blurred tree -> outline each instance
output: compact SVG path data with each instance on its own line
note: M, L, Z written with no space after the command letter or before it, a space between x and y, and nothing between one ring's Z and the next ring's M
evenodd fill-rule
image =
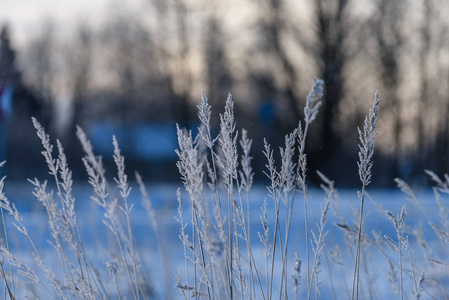
M22 179L31 177L30 170L38 169L39 164L32 168L33 162L37 155L33 153L38 143L38 139L32 139L35 133L31 123L31 115L45 122L48 120L43 113L43 109L42 101L31 92L22 82L22 75L17 66L16 53L11 44L9 26L5 25L0 29L0 82L4 82L5 89L0 97L0 106L2 111L0 152L0 160L7 159L7 172L9 179ZM9 129L13 127L13 131Z
M109 79L109 85L113 84L113 89L106 84L104 92L109 100L109 109L112 114L120 120L127 121L134 119L150 118L165 118L169 116L169 105L167 105L167 94L164 75L165 70L161 68L160 61L164 59L158 55L157 42L145 22L143 11L139 13L115 6L107 23L100 33L99 39L102 43L96 43L97 50L96 59L105 74ZM152 105L157 105L158 111L149 109Z
M76 131L76 125L83 127L86 125L83 117L83 113L87 108L91 107L91 103L87 101L91 99L92 90L90 88L90 83L92 80L92 65L94 61L93 45L95 36L91 28L84 22L80 22L73 38L69 40L61 52L61 55L64 62L64 76L66 79L64 83L67 94L66 99L59 99L59 103L54 104L60 106L59 113L54 115L56 131L58 137L64 145L69 160L79 160L82 154L82 149L78 140L73 137ZM76 165L72 167L76 174L83 173L82 166Z
M191 118L190 96L192 81L192 72L191 67L188 62L191 48L192 38L190 31L189 17L190 13L189 8L185 0L149 0L155 16L156 20L154 32L156 42L155 49L157 58L156 63L161 79L161 85L163 89L165 101L169 104L169 108L171 112L170 118L173 118L183 126L187 126Z
M188 126L191 116L189 103L192 83L192 75L188 63L190 51L190 40L192 37L189 29L190 27L188 23L189 11L185 0L174 0L173 4L175 12L175 32L178 47L175 56L176 66L174 70L172 70L172 76L174 76L174 82L176 85L173 95L174 101L174 107L175 119L184 126Z
M137 78L138 76L135 62L137 53L136 53L139 43L144 43L144 39L140 40L145 34L144 30L132 16L122 11L116 11L109 21L103 33L103 43L102 52L107 55L107 63L109 66L109 72L115 75L116 82L116 86L113 90L116 94L116 102L117 106L113 115L123 122L129 119L129 109L133 108L133 104L137 101Z
M407 6L404 0L381 0L376 2L377 8L375 15L375 23L373 27L377 40L379 50L380 72L380 77L384 91L382 97L389 100L384 102L383 110L391 115L393 136L391 141L393 150L390 177L395 178L400 176L400 160L403 153L401 147L403 144L402 130L403 132L402 106L398 92L400 81L400 65L399 58L403 50L404 38L403 34L404 22L404 17L406 14Z
M16 66L16 56L15 51L11 48L10 34L8 25L4 24L0 30L0 82L4 82L4 84L9 83L16 83L20 81L21 75Z
M5 24L0 31L0 162L6 161L7 155L6 151L7 131L6 118L9 118L7 110L11 110L12 103L12 98L14 90L14 86L20 79L20 74L15 65L15 53L10 44L9 28Z
M415 175L420 175L425 168L430 168L431 165L427 166L430 162L428 155L429 155L429 148L431 141L431 136L429 136L429 129L426 125L426 120L428 116L429 106L430 102L428 98L432 96L429 92L430 79L429 64L431 46L432 32L431 28L434 22L432 19L435 15L433 6L434 4L432 0L425 0L421 2L423 6L422 15L422 22L420 28L420 36L421 40L418 59L418 63L420 80L420 87L417 120L417 144L416 161L414 171Z
M312 18L317 20L317 33L318 49L316 59L318 63L320 78L324 80L326 92L325 90L322 112L320 117L321 123L321 130L322 146L318 151L316 158L317 167L321 170L327 170L333 158L338 157L341 144L341 133L337 129L335 114L336 115L343 95L344 81L343 70L348 55L344 46L345 40L348 37L350 28L350 18L347 13L348 7L348 0L314 0L316 18ZM356 54L351 53L352 56Z
M300 109L300 73L306 71L305 64L297 65L298 56L313 61L317 71L316 76L324 80L326 91L324 96L323 107L319 116L320 124L317 124L317 135L314 146L310 158L312 165L324 171L324 167L333 168L331 164L337 157L341 160L339 152L341 147L342 131L336 117L344 91L344 68L348 59L352 59L364 50L364 45L357 40L364 40L360 37L365 33L366 27L361 21L354 18L350 9L351 2L347 0L316 0L308 2L313 16L302 16L302 22L298 21L298 15L290 11L292 4L285 0L266 0L257 4L261 7L259 25L261 29L260 35L265 42L260 48L276 61L277 67L281 70L281 76L287 80L281 89L288 102L288 113L294 115L290 118L283 115L283 122L294 121L289 125L294 127L302 116L302 105ZM291 54L294 48L300 49L293 58ZM348 40L352 41L349 47Z
M35 37L31 39L27 47L28 52L27 55L27 73L26 71L28 85L47 102L52 103L56 95L57 85L56 83L57 79L56 67L55 65L57 61L56 56L55 25L51 20L46 20L43 24L41 32Z
M232 78L228 65L225 45L226 37L222 30L218 12L221 11L218 7L220 3L215 1L207 1L209 6L204 22L203 30L204 50L205 51L204 56L206 72L207 95L211 102L212 105L220 103L218 107L221 109L228 93L231 92Z
M70 66L72 76L73 98L73 102L74 110L72 119L74 124L80 124L80 113L83 101L86 101L89 91L89 83L91 80L91 73L93 54L93 35L91 29L86 25L81 24L78 30L75 38L75 42L78 47L72 48L72 52L70 58Z
M41 105L38 100L28 89L22 82L22 73L18 70L15 50L12 48L11 44L9 27L5 24L0 31L0 80L6 87L11 86L10 103L1 103L2 108L4 109L6 105L10 105L10 109L13 109L15 114L21 117L25 116L28 117L32 114L40 115Z
M433 59L429 68L429 73L435 72L435 79L429 83L429 91L428 110L432 109L432 115L428 114L428 118L422 121L427 125L430 120L438 119L436 126L433 130L437 132L429 151L429 159L427 169L435 170L441 176L449 173L449 92L449 64L447 60L449 52L449 40L447 39L449 32L449 24L447 21L447 14L449 7L441 4L448 4L444 1L434 0L429 8L433 12L431 16L431 21L433 32L433 44L435 48L434 55L428 59Z
M287 101L288 107L288 115L283 116L284 121L289 123L288 127L296 126L298 121L302 116L302 109L300 109L300 88L299 90L300 71L294 62L296 59L289 54L290 47L286 41L293 42L304 48L310 46L303 41L304 35L302 31L297 29L296 25L288 10L289 8L285 0L265 0L263 1L256 1L255 4L259 9L259 18L258 25L260 40L256 51L262 51L266 53L268 61L274 60L275 70L270 69L265 71L272 73L280 70L280 76L286 81L278 87ZM255 52L255 49L250 50Z

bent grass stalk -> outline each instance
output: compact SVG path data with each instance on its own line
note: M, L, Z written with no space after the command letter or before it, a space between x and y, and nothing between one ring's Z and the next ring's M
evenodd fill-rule
M254 173L252 169L251 164L252 157L250 156L250 152L252 144L252 140L247 138L247 131L243 129L241 138L240 143L243 153L241 157L241 161L242 169L240 172L241 186L240 184L239 195L241 194L241 189L245 190L246 194L247 214L247 230L244 230L247 247L249 266L249 284L250 282L249 291L249 299L252 300L254 282L253 265L253 258L251 248L251 226L250 203L250 193L253 182ZM243 224L245 227L245 220L244 216L243 209L242 197L240 196L240 202L243 218Z
M296 178L294 172L295 165L293 161L296 133L296 128L293 133L285 136L285 149L280 148L282 165L279 179L280 183L280 195L283 195L283 201L286 207L286 218L285 233L284 250L282 256L282 274L281 278L279 298L282 298L282 288L284 285L284 294L287 298L287 254L289 235L291 221L291 217L293 209L295 190L295 182ZM283 283L285 278L285 284Z
M268 161L266 167L269 173L263 172L271 181L271 185L267 186L269 197L273 199L275 206L275 221L274 236L271 248L270 256L272 257L271 264L271 273L270 278L267 278L267 282L269 279L269 291L267 294L268 299L271 300L272 294L273 285L274 269L274 265L276 249L279 218L280 201L277 195L277 190L279 183L277 179L278 175L275 166L275 162L273 158L273 151L270 146L264 138L264 147L265 149L263 153Z
M103 220L104 225L109 229L115 238L120 252L122 263L124 264L134 299L140 299L139 288L139 279L132 276L131 271L135 274L130 268L126 254L129 249L129 245L125 245L125 243L120 236L120 225L117 217L116 210L119 204L117 198L111 199L110 193L107 191L109 186L105 177L105 172L100 158L96 157L93 152L93 148L83 131L78 126L77 133L78 137L85 151L85 157L82 159L89 178L88 181L93 188L96 196L91 196L91 198L94 202L105 210L105 215L106 220ZM120 166L118 178L121 178L124 189L126 186L126 181L123 181L125 175ZM131 251L129 255L134 255ZM135 259L135 257L130 259Z
M322 102L320 100L323 94L324 81L314 78L314 83L312 88L307 97L306 105L304 109L305 121L305 127L303 131L299 122L298 131L299 153L297 177L298 185L303 193L304 209L305 232L306 244L307 275L307 285L309 288L311 279L310 270L309 238L308 217L308 197L306 181L307 160L305 153L305 144L310 123L315 119L317 115Z
M351 299L358 299L359 285L359 277L360 261L361 257L360 252L362 236L363 214L365 195L365 189L371 181L372 172L371 171L373 163L372 159L374 152L375 142L375 138L377 134L376 128L378 111L379 111L379 105L380 99L377 91L373 104L369 111L369 115L365 118L363 132L358 127L359 139L361 144L359 146L359 161L357 162L359 173L359 177L362 183L362 191L357 193L361 202L360 207L358 230L356 252L353 279L353 286Z
M211 107L205 94L202 90L201 104L197 105L198 111L198 116L201 122L202 126L198 127L199 135L206 146L209 149L212 166L211 168L208 162L207 155L205 157L206 164L209 180L208 185L215 195L215 199L212 201L214 206L213 213L215 218L218 223L217 225L219 233L219 237L222 243L226 244L225 222L223 216L222 209L219 186L217 170L217 161L219 158L218 154L215 152L214 147L220 136L212 138L210 121L212 112ZM226 256L226 277L227 285L231 287L231 280L229 267L230 265L229 256Z
M398 245L396 246L392 239L387 236L384 237L394 250L398 253L399 259L399 264L400 280L399 287L400 299L403 300L403 277L402 254L402 249L406 244L406 240L403 238L402 233L406 215L405 204L401 210L400 215L396 217L392 213L388 211L386 212L389 218L393 222L397 235L398 241Z
M97 281L101 284L101 280L97 277L95 281L90 264L87 259L82 244L82 239L76 218L75 209L75 199L72 195L72 178L62 144L57 140L57 144L58 154L57 158L53 158L53 146L50 142L50 138L41 125L35 118L31 119L44 148L43 155L47 163L50 173L53 177L57 188L57 194L60 200L60 207L55 203L51 194L49 204L46 208L49 215L49 219L53 219L55 222L52 228L53 232L53 236L58 246L57 249L65 264L69 280L68 284L73 286L76 295L80 295L83 293L93 296L94 295L98 298L102 298L100 290ZM79 268L76 269L63 246L63 241L67 242L76 257L77 263ZM85 286L86 291L80 291L74 287L79 284ZM34 183L38 183L36 179Z
M204 176L203 167L203 162L201 161L198 149L198 142L197 138L194 140L191 133L181 129L177 126L178 141L180 149L175 151L179 158L177 165L185 188L189 195L192 206L192 247L191 249L194 260L194 277L195 297L199 297L201 284L198 287L197 278L203 279L206 284L208 297L211 297L211 293L216 292L212 288L212 283L208 269L211 265L209 261L206 263L206 250L205 246L209 244L208 237L208 222L206 219L206 210L204 206L203 189L203 180ZM198 278L196 265L198 264L203 274ZM196 254L196 245L197 241L199 246L200 256Z
M137 299L140 299L141 295L144 296L141 284L142 284L142 280L138 274L138 265L135 251L134 246L134 236L132 231L131 220L131 212L133 208L133 204L129 205L128 200L131 189L128 184L127 175L125 172L125 163L124 158L121 153L118 143L115 136L113 136L114 155L113 156L117 169L117 177L114 179L120 192L123 201L123 205L119 205L120 210L122 211L125 216L126 221L127 237L127 242L126 249L127 249L132 263L135 282L135 287Z
M222 169L224 178L224 185L228 195L228 214L229 244L228 248L229 258L230 283L229 287L230 295L230 299L234 299L233 267L234 260L233 256L234 248L234 242L233 238L234 232L233 228L236 224L234 209L235 208L234 187L234 181L237 177L237 167L238 163L237 148L236 144L238 135L235 131L234 108L231 94L229 94L226 102L224 114L220 115L220 130L219 143L223 152L224 158L223 160L219 159L218 162Z
M14 274L13 275L11 260L9 263L9 269L11 280L11 288L6 277L3 266L3 262L0 262L0 271L6 287L9 297L10 295L10 299L15 299L15 295ZM7 250L10 251L8 234L7 232L5 219L3 209L3 207L0 207L0 209L2 221L4 232L5 241ZM4 162L0 162L0 168L1 168L5 165L6 161L2 161ZM4 181L5 177L4 176L1 180L2 189L3 189Z

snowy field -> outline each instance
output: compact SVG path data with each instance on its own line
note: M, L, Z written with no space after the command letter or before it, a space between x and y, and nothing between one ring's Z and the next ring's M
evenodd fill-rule
M403 250L404 260L404 270L411 270L407 260L410 253L415 266L416 276L420 276L421 271L425 271L426 276L440 283L449 282L444 268L429 264L429 258L444 262L449 261L447 246L439 240L429 222L440 224L440 210L431 189L418 191L417 196L426 212L413 205L399 189L368 189L371 199L366 201L363 231L374 241L374 233L378 234L382 240L386 234L397 242L396 232L386 213L387 209L395 215L399 214L403 205L407 205L406 229L404 235L409 237L410 252ZM135 243L138 254L146 264L141 266L146 279L151 280L156 292L155 299L181 298L181 294L174 288L175 277L178 273L183 281L185 261L183 247L178 237L180 227L176 220L178 205L176 195L177 185L154 185L148 184L147 188L156 212L161 248L159 248L150 218L142 207L140 194L137 187L133 187L130 200L135 206L132 212L132 224L136 240ZM345 243L343 231L337 224L343 225L342 218L346 219L347 225L353 227L360 205L356 190L344 189L339 191L339 199L331 204L326 227L329 231L326 240L325 253L322 258L322 271L320 275L322 282L320 286L321 299L346 299L352 286L353 256ZM104 211L89 198L94 193L89 185L74 185L73 192L76 199L77 217L86 251L102 276L106 288L111 290L111 298L115 297L112 281L104 263L112 260L117 253L114 239L103 223ZM5 189L6 196L16 204L26 226L49 266L54 267L54 272L58 273L58 264L54 250L47 241L51 239L47 221L47 214L33 196L31 184L21 185L7 183ZM387 257L397 263L397 254L387 247L382 247L383 254L379 253L375 246L369 245L361 270L362 291L363 299L391 299L395 297L393 285L389 284L388 278L394 278L398 273L391 272ZM299 252L302 260L300 300L306 297L306 277L304 215L302 195L296 195L288 252L288 271L293 274L294 260L294 252ZM257 233L263 229L260 220L261 207L267 195L265 187L256 185L251 192L251 242L258 270L263 274L266 267L262 244ZM33 265L30 245L12 225L14 219L7 215L6 220L11 252L35 269L40 269ZM309 229L317 230L312 224L321 216L320 206L324 204L325 194L321 189L310 189L310 198ZM406 271L404 275L404 293L407 299L413 290L412 272ZM273 202L268 201L268 219L272 238L275 211ZM184 218L187 222L191 213L187 194L183 191ZM337 244L342 253L342 265L336 265L330 252L335 250ZM429 279L429 284L425 284L421 299L430 299L426 291L432 294L432 285ZM291 299L294 299L291 273L288 280ZM280 273L274 278L275 286L280 285ZM425 237L426 245L419 242L418 236ZM363 284L366 280L371 281L370 285ZM20 286L16 286L16 290L20 294ZM280 223L282 231L285 225ZM123 291L127 290L124 282Z

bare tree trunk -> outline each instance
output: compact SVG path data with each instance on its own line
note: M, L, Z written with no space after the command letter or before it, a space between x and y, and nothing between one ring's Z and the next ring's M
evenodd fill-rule
M302 118L302 113L299 107L300 102L299 99L299 91L298 87L299 79L299 75L295 67L288 56L282 44L281 37L285 22L284 20L285 16L283 9L284 4L282 0L270 0L270 19L267 30L271 41L274 53L279 59L287 78L287 82L285 86L284 93L287 99L293 119L295 124Z
M426 166L429 162L429 145L430 141L427 135L426 126L427 113L429 104L429 79L428 64L431 39L431 18L433 14L432 4L430 0L424 0L423 3L424 9L421 30L422 45L421 46L419 60L419 67L421 79L421 83L419 99L419 112L417 116L417 141L418 145L416 157L416 162L415 175L421 174Z
M343 87L343 78L342 71L345 60L343 45L343 41L347 34L348 29L344 23L344 15L348 2L347 0L339 0L334 3L335 9L328 9L332 1L322 0L317 0L314 4L318 22L319 54L321 78L324 80L326 91L324 96L321 132L322 142L322 147L317 157L318 161L317 169L325 170L322 168L329 165L333 157L332 153L337 153L341 146L341 139L338 132L334 129L335 119L335 115L342 97Z
M177 119L183 126L187 126L190 119L189 92L192 82L192 77L187 62L189 51L189 28L187 19L188 13L186 5L184 0L174 0L174 4L176 16L176 22L177 36L179 48L176 59L178 66L176 72L179 77L178 79L181 83L180 89L175 96L175 103Z
M401 29L404 11L404 5L403 0L397 0L393 1L387 0L378 1L378 8L376 30L377 39L379 47L380 54L381 79L386 90L384 93L388 101L385 101L386 110L388 110L392 113L394 122L393 127L393 154L391 166L391 175L393 179L400 176L400 166L402 139L402 132L403 122L401 116L402 107L398 95L399 73L399 63L398 58L402 49L403 43L403 39Z
M224 103L227 95L231 90L232 81L230 72L228 68L225 45L226 45L226 38L223 33L220 23L217 6L218 2L212 1L207 1L211 7L204 23L205 24L203 33L205 37L204 43L205 47L205 56L204 54L206 70L206 83L208 87L208 96L213 106L214 103ZM219 107L224 106L220 104Z

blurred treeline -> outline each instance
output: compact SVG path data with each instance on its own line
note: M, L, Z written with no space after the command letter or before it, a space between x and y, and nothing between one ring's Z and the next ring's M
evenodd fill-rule
M110 7L105 20L95 26L82 19L70 33L58 31L58 24L49 20L43 21L38 34L33 34L23 48L14 48L14 33L5 25L2 30L0 44L0 81L14 85L13 115L6 123L8 135L8 175L13 178L35 177L44 165L29 117L35 115L54 137L62 140L77 178L83 175L80 147L75 139L75 124L81 125L88 133L95 122L112 124L118 128L132 124L170 124L175 132L175 122L193 129L198 125L196 110L203 89L213 107L213 116L216 127L229 91L235 100L238 125L247 129L253 140L254 165L260 175L265 163L261 152L264 136L277 150L284 140L284 135L292 130L302 118L304 102L314 76L325 80L326 90L318 120L312 126L308 144L309 171L319 169L342 185L357 186L357 126L361 126L377 90L382 98L373 182L379 185L390 185L394 176L421 183L425 180L423 169L431 169L441 174L447 172L449 164L449 2L442 0L230 0L148 0L139 7L121 4ZM148 179L177 180L175 158L163 160L140 160L127 156L129 172L136 168ZM126 155L127 144L121 145Z

